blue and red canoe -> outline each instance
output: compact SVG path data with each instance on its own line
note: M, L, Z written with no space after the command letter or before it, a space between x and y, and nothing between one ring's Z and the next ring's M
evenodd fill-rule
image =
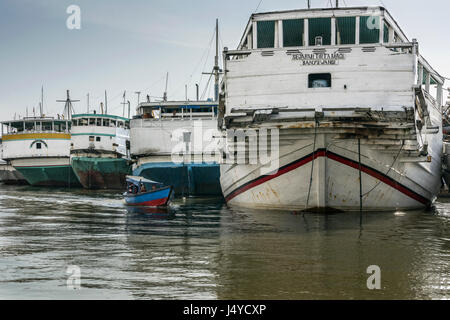
M140 206L155 207L166 206L170 200L172 193L172 186L164 186L162 183L150 180L140 177L127 176L126 180L127 182L127 191L124 195L126 204L130 206Z

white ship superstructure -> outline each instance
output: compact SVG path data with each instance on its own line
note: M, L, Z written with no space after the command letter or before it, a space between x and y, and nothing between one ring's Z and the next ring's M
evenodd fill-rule
M211 101L163 101L141 103L137 110L137 115L130 121L131 133L131 154L136 162L133 173L136 175L141 176L173 186L177 195L220 195L219 168L216 157L210 153L214 148L208 149L208 146L214 144L213 137L217 131L217 102Z
M386 9L378 7L313 9L252 14L237 50L224 50L225 72L219 109L219 125L222 130L244 130L247 137L241 141L229 136L228 151L236 150L239 144L245 144L247 152L238 156L235 162L221 165L221 185L226 201L232 205L259 208L274 208L296 210L386 210L420 208L431 204L439 191L441 183L442 129L442 88L444 80L421 55L418 42L414 39L410 41ZM259 138L258 155L267 148L273 159L270 173L261 161L254 163L249 156L251 142L250 133L255 131L259 137L263 128L269 131L271 136L279 135L278 144L267 144Z

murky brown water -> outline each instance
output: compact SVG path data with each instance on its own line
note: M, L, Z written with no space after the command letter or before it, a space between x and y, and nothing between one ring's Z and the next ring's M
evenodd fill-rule
M359 213L327 215L311 214L297 215L286 212L272 212L228 209L219 199L192 199L184 203L177 201L169 212L128 212L119 193L57 190L26 187L0 186L0 298L7 299L247 299L442 299L450 298L450 200L440 200L432 212L384 213L364 214L361 228ZM381 290L367 290L366 280L370 276L366 271L369 265L378 265L381 270ZM81 290L67 288L67 267L77 265L81 272Z

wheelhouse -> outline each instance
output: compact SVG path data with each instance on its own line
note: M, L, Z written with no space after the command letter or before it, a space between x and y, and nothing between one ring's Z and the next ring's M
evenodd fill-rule
M77 115L72 115L72 126L75 127L94 127L92 126L101 127L116 128L129 129L130 127L129 119L117 116L112 115L94 114L81 114Z
M329 71L307 74L306 88L311 92L319 90L332 90L340 81L336 81L334 72L340 60L349 53L359 51L363 53L372 53L378 51L381 46L397 54L409 54L414 56L415 85L423 86L425 91L435 101L437 106L442 106L444 78L419 54L419 46L415 39L409 40L398 24L386 9L381 6L369 7L309 9L256 13L251 16L236 51L225 48L224 54L226 79L228 70L226 62L246 59L249 55L256 54L269 58L283 52L291 56L293 60L299 60L305 68L312 65L329 66ZM222 89L226 91L226 84L222 84ZM347 90L348 85L342 87Z
M407 37L387 11L382 7L363 7L361 8L342 8L297 10L262 13L252 15L241 40L238 49L256 49L309 47L343 45L359 45L408 42Z
M140 119L169 120L177 119L184 120L196 119L201 118L215 119L217 116L217 111L218 103L211 101L196 101L188 102L185 101L181 102L161 102L141 103L137 110L138 116L135 116L134 119Z
M41 118L27 117L20 120L17 120L2 122L2 136L5 135L23 134L30 133L69 133L71 128L71 122L67 120L59 119L55 119L52 117Z

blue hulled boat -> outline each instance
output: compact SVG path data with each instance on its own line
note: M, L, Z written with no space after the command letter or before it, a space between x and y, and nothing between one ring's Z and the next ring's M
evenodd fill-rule
M173 188L170 186L164 186L162 183L143 178L144 177L127 176L127 190L124 194L126 204L130 206L142 206L155 207L166 206L170 200L173 193Z

